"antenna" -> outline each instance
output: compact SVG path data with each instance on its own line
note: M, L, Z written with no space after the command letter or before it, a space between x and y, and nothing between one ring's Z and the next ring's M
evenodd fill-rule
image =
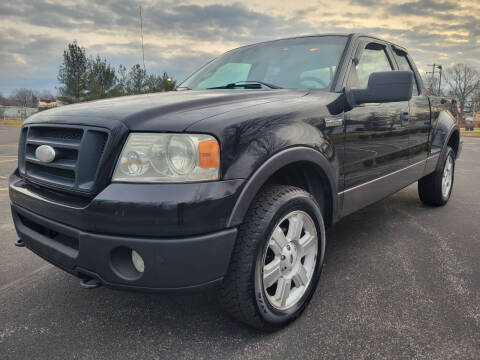
M141 33L141 40L142 52L142 56L143 66L145 74L146 74L145 60L144 53L144 47L143 30L143 23L142 12L142 8L140 5L139 9Z

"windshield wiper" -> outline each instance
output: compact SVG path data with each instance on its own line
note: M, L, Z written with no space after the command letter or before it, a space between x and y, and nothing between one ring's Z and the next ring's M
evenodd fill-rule
M247 89L261 89L262 85L272 89L282 89L279 86L268 83L261 81L252 80L250 81L241 81L233 83L230 83L223 86L214 87L206 88L209 89L231 89L235 88L240 87Z
M185 86L178 86L176 89L176 90L180 89L189 90L193 90L189 87Z

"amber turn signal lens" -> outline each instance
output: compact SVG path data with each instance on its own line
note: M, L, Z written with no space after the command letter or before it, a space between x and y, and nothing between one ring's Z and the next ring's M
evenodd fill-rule
M219 146L217 140L206 140L198 143L199 157L199 166L202 168L219 168Z

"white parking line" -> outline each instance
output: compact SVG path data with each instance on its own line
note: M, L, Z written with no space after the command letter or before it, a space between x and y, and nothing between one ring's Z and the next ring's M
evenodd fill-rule
M24 276L18 279L12 281L0 287L0 293L20 283L38 273L47 270L54 267L50 264L46 264Z

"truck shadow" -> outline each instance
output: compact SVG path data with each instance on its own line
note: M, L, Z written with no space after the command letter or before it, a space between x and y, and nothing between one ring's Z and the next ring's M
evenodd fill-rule
M408 188L401 192L347 217L328 230L327 235L328 243L325 265L318 289L304 315L288 327L275 334L263 333L252 329L230 318L220 307L214 290L198 293L190 293L179 295L166 295L133 293L104 289L89 291L78 289L71 290L84 300L75 306L82 308L79 313L88 313L88 317L93 323L99 319L109 324L108 328L115 329L113 336L118 337L127 334L141 342L152 341L162 348L195 342L209 341L216 338L230 339L226 341L233 347L242 346L241 342L249 339L256 342L280 334L287 336L294 334L304 326L317 326L319 319L329 318L332 322L335 317L324 312L333 307L350 291L355 289L342 288L345 279L351 277L361 285L362 271L361 266L365 261L364 256L375 256L377 249L381 249L388 240L389 232L403 211L415 216L431 209L424 208L419 201L415 189ZM100 337L109 335L100 333ZM70 315L76 317L67 309Z
M132 293L102 289L88 294L94 297L103 315L108 316L110 324L121 331L125 327L138 326L146 335L149 331L170 334L177 336L211 337L216 333L225 335L247 336L254 333L258 337L260 333L242 325L229 317L221 310L216 298L216 290L211 290L206 292L177 295L164 295ZM380 246L388 234L385 227L398 216L397 209L413 213L427 211L421 204L412 189L408 189L345 218L327 231L327 237L328 241L324 272L319 286L320 292L324 293L330 291L325 283L337 277L340 270L346 271L353 266L358 259L352 259L352 250L358 249L365 246L370 247ZM321 296L318 290L313 302L313 306Z

